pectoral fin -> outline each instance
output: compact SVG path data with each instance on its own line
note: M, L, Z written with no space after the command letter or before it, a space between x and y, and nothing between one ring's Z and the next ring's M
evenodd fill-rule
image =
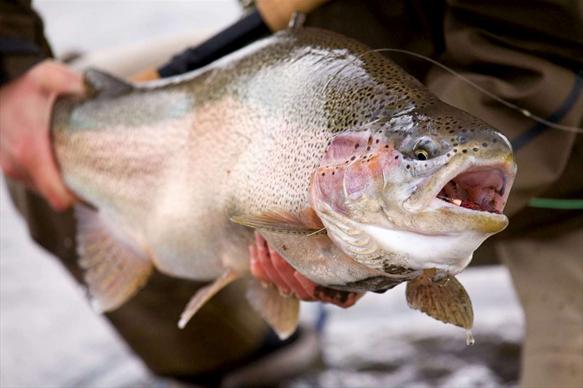
M275 287L271 285L264 287L255 280L250 280L247 290L247 298L252 306L265 320L269 324L282 340L288 338L297 329L299 318L299 300L293 296L286 297L282 296Z
M452 324L470 330L473 325L473 311L471 301L466 291L456 278L452 276L439 281L433 281L430 276L424 274L413 280L407 283L406 294L408 304L411 308L419 310L432 317L443 322Z
M240 277L240 275L228 268L223 274L212 283L198 290L198 291L191 299L182 313L178 325L179 329L183 329L189 321L200 309L200 308L222 289Z
M101 218L98 212L82 206L77 206L75 210L77 221L77 245L80 266L85 270L85 280L95 309L101 312L110 311L120 306L135 294L145 283L151 274L153 266L148 256L134 248L126 241L111 230Z
M231 217L231 221L238 224L256 229L261 229L273 232L293 234L311 235L322 234L326 234L325 229L319 218L312 209L306 209L298 214L294 214L285 212L271 211L255 215L239 215Z

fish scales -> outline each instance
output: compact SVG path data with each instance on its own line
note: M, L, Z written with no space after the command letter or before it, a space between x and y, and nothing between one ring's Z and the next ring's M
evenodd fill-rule
M486 237L504 228L507 220L500 214L515 172L508 142L487 124L439 101L424 86L388 59L353 40L326 31L303 28L275 34L195 72L152 84L133 86L99 72L86 75L92 95L82 99L69 98L58 100L53 117L52 130L55 150L66 184L75 194L98 210L98 221L83 221L91 228L105 228L142 267L151 262L160 271L175 276L199 280L219 279L222 287L249 269L247 247L252 241L252 229L241 225L256 226L269 242L296 269L318 283L340 289L380 291L421 276L428 269L436 277L454 275L468 265L472 252ZM126 287L124 296L111 296L110 305L117 305L136 290ZM422 258L433 243L444 258ZM318 227L326 228L327 236L313 236ZM424 295L411 294L417 307ZM460 189L439 190L447 184ZM311 233L290 233L304 228ZM452 225L444 234L444 221ZM482 211L468 212L471 205Z

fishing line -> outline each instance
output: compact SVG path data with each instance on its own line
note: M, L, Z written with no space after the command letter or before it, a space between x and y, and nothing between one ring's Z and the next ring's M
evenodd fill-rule
M554 129L570 132L579 133L583 133L583 128L559 124L551 122L541 117L536 115L530 111L510 102L505 100L480 86L471 80L445 65L431 58L408 50L392 48L383 48L370 50L358 56L359 59L373 52L391 52L405 54L427 61L458 78L464 82L482 93L511 109L517 111L524 116L537 122ZM325 89L328 85L348 64L340 69L325 86Z

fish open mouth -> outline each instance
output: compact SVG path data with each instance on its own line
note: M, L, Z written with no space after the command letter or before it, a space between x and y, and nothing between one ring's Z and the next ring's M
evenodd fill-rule
M461 173L446 183L444 187L440 190L436 197L440 200L459 207L476 211L486 212L500 214L504 208L507 196L506 194L507 178L505 173L501 168L491 167L474 167Z

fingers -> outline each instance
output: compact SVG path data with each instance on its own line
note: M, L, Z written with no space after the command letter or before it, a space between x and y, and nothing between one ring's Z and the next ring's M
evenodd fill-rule
M350 307L356 303L364 294L333 289L321 286L317 286L315 292L316 297L323 302L333 304L340 307L345 308Z
M68 67L60 63L48 60L38 65L30 71L29 76L43 90L48 93L63 94L79 94L83 93L84 89L83 79L81 75L73 71Z
M257 249L255 245L250 245L249 248L250 259L251 269L252 275L259 280L264 283L268 283L272 282L268 275L265 272L262 266L258 257Z
M25 185L27 188L32 189L33 187L32 181L30 177L25 170L21 169L17 163L16 163L9 157L4 152L0 152L0 167L3 173L8 177Z
M33 179L34 185L38 190L48 201L55 210L61 211L66 209L72 205L75 201L74 197L66 188L62 181L56 165L49 152L45 152L40 154L36 163L36 167L32 168L33 174Z
M59 63L48 60L35 66L20 78L14 80L0 88L0 137L0 164L4 173L39 193L57 210L62 210L68 207L74 202L75 198L65 187L52 152L49 130L52 106L57 95L65 93L77 93L83 91L83 82L81 76Z
M299 299L307 301L315 300L297 280L294 275L297 273L278 253L270 249L266 241L258 234L255 235L255 244L249 247L249 251L251 259L251 273L259 280L266 283L273 284L285 295L293 295Z
M266 241L256 232L255 239L255 243L257 251L257 258L259 263L262 267L264 272L272 283L274 283L283 293L287 294L291 294L291 289L286 283L280 276L278 272L273 265L271 259L267 245Z
M287 295L292 294L301 300L308 301L318 300L326 303L330 303L343 308L347 308L355 304L364 294L337 290L318 285L298 272L280 255L276 252L270 249L266 241L260 234L255 233L255 243L249 247L252 274L259 280L264 283L273 284L283 293Z
M303 287L294 276L297 273L293 267L288 263L276 252L270 249L269 251L273 266L274 266L280 277L286 284L290 289L293 294L297 297L302 300L309 301L314 300L312 296Z

